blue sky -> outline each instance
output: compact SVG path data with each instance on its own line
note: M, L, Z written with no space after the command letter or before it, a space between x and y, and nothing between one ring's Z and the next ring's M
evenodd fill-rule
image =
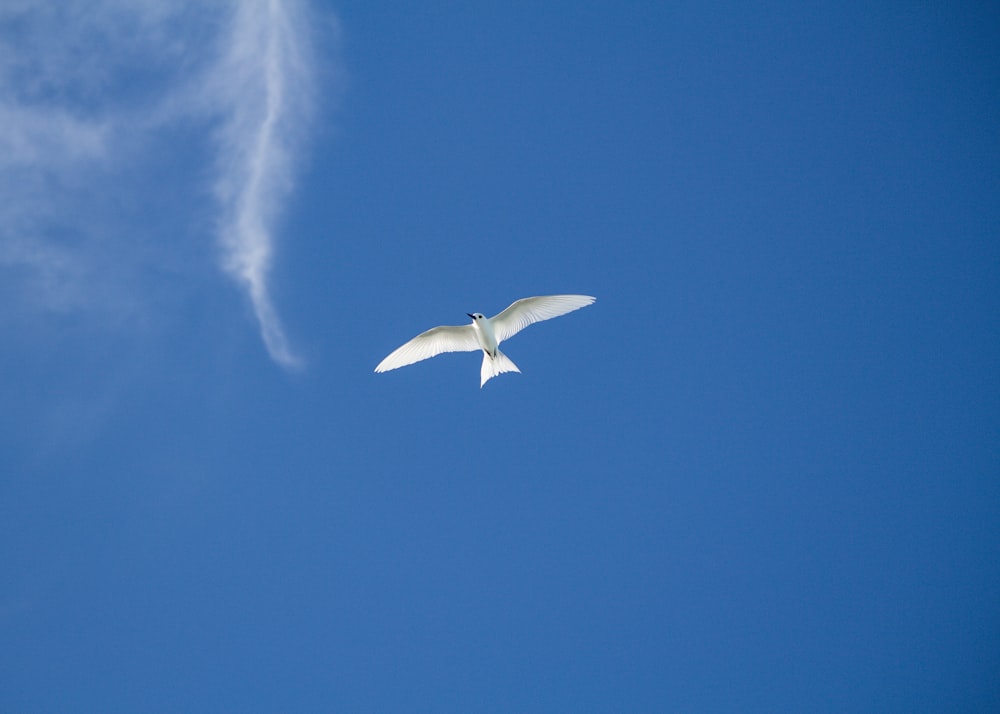
M0 463L0 709L7 711L880 711L989 711L1000 700L1000 351L997 339L1000 305L1000 17L989 3L555 3L382 5L368 2L4 3L0 25ZM522 370L479 387L479 357L456 353L377 376L372 368L396 346L434 324L463 324L466 312L496 313L518 298L549 293L591 293L596 305L520 333L503 347Z

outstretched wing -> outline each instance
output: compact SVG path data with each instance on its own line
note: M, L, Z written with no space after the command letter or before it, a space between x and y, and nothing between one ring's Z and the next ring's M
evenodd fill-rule
M433 357L441 353L461 351L475 351L480 349L472 324L464 326L439 326L422 333L389 354L375 369L376 373L388 371Z
M529 325L563 315L594 303L596 298L583 295L553 295L549 296L532 297L518 300L491 320L498 342L508 339Z

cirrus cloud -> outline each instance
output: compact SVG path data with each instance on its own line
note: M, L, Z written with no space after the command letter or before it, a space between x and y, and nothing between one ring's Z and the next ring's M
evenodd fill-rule
M6 3L0 11L0 191L0 275L5 276L7 310L45 311L130 310L142 302L142 281L129 276L144 262L160 260L185 242L155 233L167 220L142 223L137 218L155 212L153 194L170 196L170 215L181 213L194 217L183 223L189 243L215 236L221 269L245 291L270 356L285 368L302 364L289 342L273 300L269 279L278 240L275 226L292 191L315 105L317 60L308 6L298 0L264 0L216 3L96 0L47 6L28 2ZM166 172L179 133L184 135L190 158ZM136 188L137 179L159 182L147 195ZM208 152L207 169L199 148Z

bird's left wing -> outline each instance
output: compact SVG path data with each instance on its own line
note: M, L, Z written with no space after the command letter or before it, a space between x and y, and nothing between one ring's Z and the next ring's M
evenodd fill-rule
M526 298L518 300L491 320L498 342L508 339L529 325L563 315L594 303L596 298L583 295L552 295Z
M461 351L477 351L480 347L471 324L463 326L439 326L422 333L392 352L375 368L375 372L379 373L391 370L433 357L441 353Z

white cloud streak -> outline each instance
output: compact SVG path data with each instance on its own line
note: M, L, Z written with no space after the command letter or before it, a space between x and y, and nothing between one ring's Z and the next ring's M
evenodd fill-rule
M290 347L270 294L268 278L274 253L275 225L279 213L292 188L299 138L304 132L312 107L313 79L311 49L303 8L294 3L280 0L265 0L260 3L239 4L226 52L209 87L220 103L224 119L218 138L219 158L216 192L223 209L220 231L224 269L246 289L259 323L262 337L272 359L287 367L300 367L301 361Z
M85 310L142 302L134 293L144 283L134 275L139 263L157 260L185 243L157 233L156 216L141 228L122 217L121 205L132 206L132 217L151 213L144 201L165 190L190 201L179 210L204 221L186 221L185 228L203 237L216 233L222 270L245 290L270 357L287 369L303 364L289 343L275 306L269 281L277 243L277 224L292 191L314 105L316 61L305 0L232 0L224 3L178 2L167 4L151 0L95 0L54 5L14 1L0 8L0 236L0 297L7 303L0 311L10 314L12 301L28 312ZM215 199L215 221L186 186L206 180L200 147L207 146L214 157L204 199ZM178 131L184 134L190 155L167 171ZM134 185L135 179L153 176L175 183L152 193Z

